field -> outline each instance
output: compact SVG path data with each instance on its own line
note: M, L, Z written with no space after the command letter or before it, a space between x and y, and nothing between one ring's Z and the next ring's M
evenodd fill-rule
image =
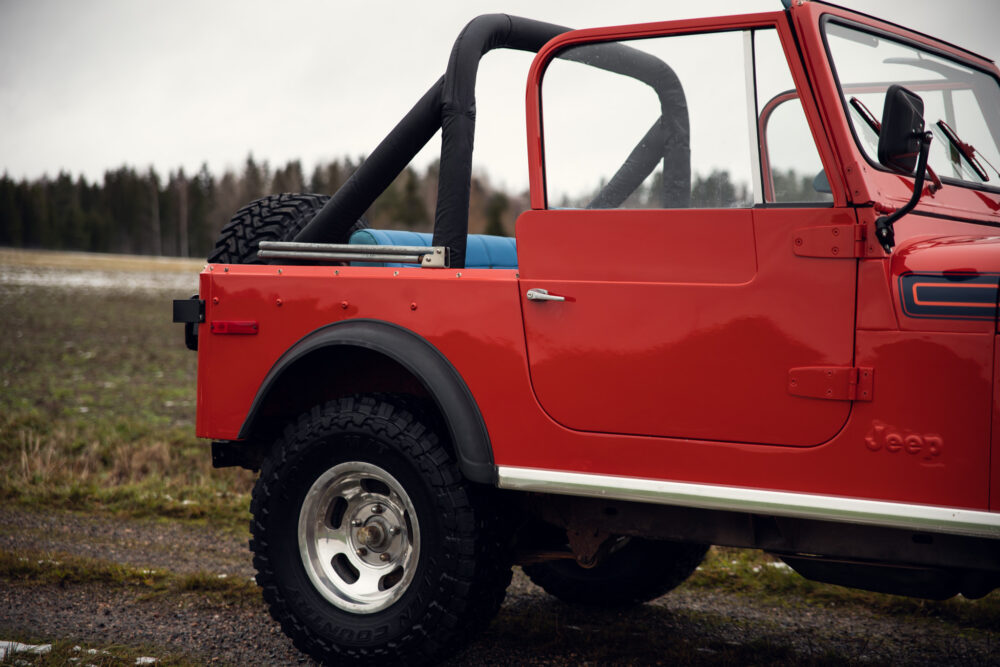
M40 268L46 253L8 253L0 297L7 338L0 354L0 454L4 463L0 476L0 497L7 503L37 507L109 512L133 517L152 516L213 521L229 529L243 528L251 475L211 470L206 444L193 436L196 357L183 346L181 326L171 323L171 299L194 293L200 263L174 262L151 272L136 258L121 259L121 268L108 271L116 257L73 254L53 256L55 269ZM171 285L186 285L171 295Z
M194 438L195 355L183 347L181 326L171 324L171 300L194 293L199 261L0 251L0 310L5 336L0 352L0 664L136 664L136 658L155 657L158 664L294 663L301 657L266 615L246 549L249 495L255 477L245 470L212 470L207 443ZM448 664L845 664L1000 664L1000 593L973 603L959 598L936 604L810 583L760 552L714 549L699 571L676 592L633 611L578 610L547 597L518 571L503 610L486 635ZM5 653L3 640L52 647L46 652Z

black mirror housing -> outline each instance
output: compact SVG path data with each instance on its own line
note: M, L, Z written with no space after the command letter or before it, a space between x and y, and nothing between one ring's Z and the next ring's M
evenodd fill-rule
M894 84L887 89L884 106L878 148L878 159L881 164L895 171L913 176L916 170L921 146L925 123L923 116L924 105L922 98L904 87Z

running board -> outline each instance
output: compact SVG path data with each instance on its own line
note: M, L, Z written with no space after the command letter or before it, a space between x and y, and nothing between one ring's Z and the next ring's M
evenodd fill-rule
M498 466L498 485L503 489L569 495L727 511L868 525L987 538L1000 539L1000 513L965 509L738 487L721 486L515 467Z
M388 262L406 264L417 264L424 268L449 268L449 253L447 248L442 246L382 246L355 244L336 244L263 241L259 245L258 257L265 259L288 259L324 262L366 262L377 263Z

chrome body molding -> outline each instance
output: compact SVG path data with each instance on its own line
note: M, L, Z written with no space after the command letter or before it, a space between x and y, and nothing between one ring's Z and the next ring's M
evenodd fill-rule
M1000 513L966 509L769 490L624 477L517 467L498 466L498 483L501 488L515 490L569 495L727 511L880 526L911 530L1000 539Z

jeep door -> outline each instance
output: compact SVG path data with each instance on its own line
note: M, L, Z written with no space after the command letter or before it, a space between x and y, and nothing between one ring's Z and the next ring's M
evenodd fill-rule
M852 405L846 392L853 363L855 294L854 211L846 206L830 148L826 144L787 22L781 13L573 32L552 41L536 58L529 84L529 154L532 172L532 208L516 222L521 298L532 385L543 411L564 427L581 431L791 446L814 446L829 440L845 425ZM769 144L763 160L759 134L764 125Z

